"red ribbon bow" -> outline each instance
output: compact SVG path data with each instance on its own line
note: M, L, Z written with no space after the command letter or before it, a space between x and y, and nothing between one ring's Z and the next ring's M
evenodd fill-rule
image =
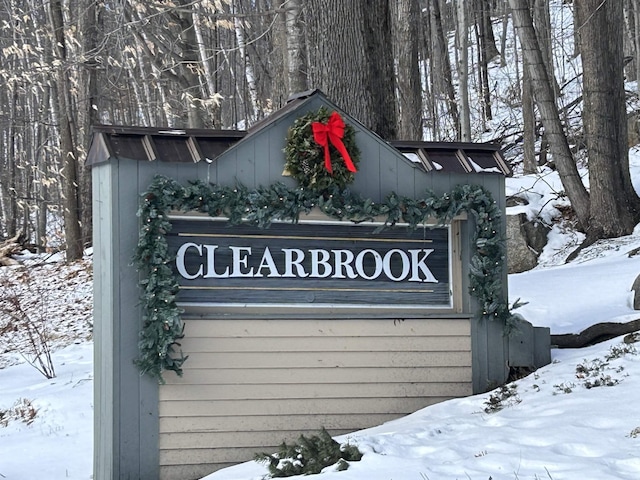
M351 159L341 139L344 137L345 124L341 117L337 112L332 112L326 125L320 122L313 122L311 126L313 131L314 139L320 146L324 147L325 167L331 175L333 172L329 150L329 141L339 152L343 158L347 169L351 172L357 172L356 168Z

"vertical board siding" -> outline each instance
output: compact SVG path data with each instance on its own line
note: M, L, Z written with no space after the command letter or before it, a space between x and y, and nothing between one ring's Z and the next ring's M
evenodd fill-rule
M274 452L283 441L294 442L301 434L313 435L323 426L334 436L377 425L447 399L472 394L470 319L464 318L394 320L390 319L272 319L237 318L222 319L188 319L181 349L189 358L182 377L166 374L166 384L159 387L160 477L168 480L198 478L227 465L252 459L256 452Z

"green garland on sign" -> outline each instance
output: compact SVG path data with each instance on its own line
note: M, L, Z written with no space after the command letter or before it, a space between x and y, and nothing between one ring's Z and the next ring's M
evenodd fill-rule
M288 131L284 150L285 156L285 175L289 175L295 179L299 185L305 188L321 191L333 185L343 189L354 181L354 173L348 170L343 159L337 149L332 146L329 148L333 173L329 173L325 167L324 158L324 149L314 139L312 128L312 123L319 122L326 125L332 113L327 108L322 107L316 112L311 112L296 119ZM344 129L344 135L342 142L357 169L360 158L360 151L355 140L355 129L347 123Z
M481 303L482 317L502 321L509 329L511 316L504 294L502 271L504 260L504 243L498 232L502 214L488 191L481 186L459 185L443 197L427 190L423 198L415 199L391 193L380 204L331 183L322 192L302 187L292 189L280 183L254 189L249 189L241 185L233 187L208 184L199 180L184 186L169 178L157 176L143 197L138 214L141 220L141 228L134 263L141 275L143 322L139 343L140 354L136 362L143 373L148 373L161 381L164 370L171 370L181 375L185 357L175 349L183 335L183 326L176 300L179 286L171 267L173 259L169 254L166 235L172 227L166 213L170 211L197 211L227 218L230 224L248 223L266 229L273 221L282 220L296 223L302 214L309 213L315 206L330 217L356 223L381 218L386 219L380 229L389 228L403 221L412 229L429 220L435 219L444 225L462 212L466 212L474 218L476 227L473 237L475 251L471 260L469 277L470 293Z

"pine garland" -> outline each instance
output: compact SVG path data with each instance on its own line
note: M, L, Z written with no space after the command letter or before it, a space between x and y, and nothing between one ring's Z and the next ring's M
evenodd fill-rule
M248 223L263 228L278 220L296 223L301 215L318 206L327 216L357 223L381 217L386 219L380 229L389 228L400 222L406 223L413 229L433 218L442 224L447 224L458 214L466 212L474 218L476 227L473 237L475 248L470 265L469 282L471 295L477 299L482 309L481 317L503 322L506 328L510 328L511 316L504 294L502 271L505 259L503 238L498 234L502 214L488 191L481 186L460 185L441 197L428 190L422 198L414 199L391 193L380 204L346 189L340 189L335 182L330 184L321 192L303 187L292 189L281 183L253 189L238 184L234 187L208 184L197 180L184 187L170 178L157 176L143 197L138 214L141 219L141 229L134 263L141 275L143 322L139 343L140 354L136 362L143 373L148 373L161 381L164 370L171 370L181 375L185 357L174 349L183 335L183 326L176 300L179 286L171 267L172 258L169 254L166 237L172 226L166 215L170 211L198 211L227 218L230 224Z
M327 108L322 107L316 112L311 112L296 119L288 131L284 150L285 156L285 173L293 177L302 188L323 191L333 184L341 189L354 182L354 174L347 169L339 152L331 145L330 150L333 173L329 173L325 167L323 148L315 142L311 126L313 122L327 123L331 113ZM351 125L346 124L342 141L357 169L360 158L360 151L355 140L355 131Z

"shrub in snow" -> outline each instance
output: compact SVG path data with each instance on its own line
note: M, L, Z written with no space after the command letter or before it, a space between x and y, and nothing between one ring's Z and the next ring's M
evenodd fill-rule
M52 334L46 302L46 296L44 291L30 292L35 299L36 305L29 305L25 295L20 292L15 284L6 277L0 279L0 334L12 349L20 353L26 361L48 379L56 377L52 356L51 340ZM25 284L32 285L28 269L21 272Z
M517 384L511 384L509 385L503 385L490 394L489 398L485 402L486 407L484 408L485 413L493 413L499 411L508 406L512 406L521 402L520 398L517 394Z
M34 421L37 415L37 410L29 400L25 398L21 398L15 402L13 406L7 409L0 409L0 427L4 427L8 426L9 422L13 420L21 421L29 425Z
M308 438L303 435L300 436L297 444L289 445L283 442L278 452L274 454L260 453L255 456L256 461L268 464L269 473L271 477L285 477L299 475L316 474L321 472L324 468L335 465L337 470L347 470L350 461L357 461L361 459L362 455L356 446L347 444L341 445L332 438L323 427L319 434Z

